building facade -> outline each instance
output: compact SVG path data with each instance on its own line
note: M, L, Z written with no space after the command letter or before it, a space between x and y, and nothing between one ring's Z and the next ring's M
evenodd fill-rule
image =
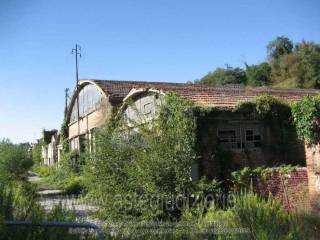
M41 146L41 163L44 165L50 166L54 166L58 164L60 160L60 155L61 150L60 141L60 135L56 129L48 131L49 130L43 130L43 134L41 139L38 141Z
M309 191L314 206L320 208L319 196L320 196L319 164L320 149L312 149L297 139L295 128L287 128L285 132L281 127L275 128L241 112L226 111L222 109L232 109L242 102L249 101L260 95L268 94L285 103L296 101L307 95L319 94L320 90L310 89L277 89L265 87L224 86L220 87L215 87L197 84L169 83L163 82L122 81L85 79L80 81L78 86L74 92L67 114L67 119L70 149L81 151L85 150L87 140L92 140L94 129L101 127L113 113L124 114L129 127L134 127L135 124L150 121L156 117L157 113L164 102L162 96L169 93L174 93L183 98L193 102L195 106L219 109L223 111L215 112L205 118L197 118L197 133L198 156L193 167L193 173L194 179L204 175L210 178L219 177L219 173L223 172L223 168L232 169L237 169L248 166L253 167L265 165L273 166L282 164L307 165L309 182ZM226 165L224 157L221 161L221 149L232 153L229 160L232 165ZM48 164L51 164L52 157L51 152L47 151ZM318 164L316 170L314 162Z

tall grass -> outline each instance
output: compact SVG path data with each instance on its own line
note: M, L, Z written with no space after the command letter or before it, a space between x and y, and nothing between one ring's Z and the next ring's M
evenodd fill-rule
M30 186L26 186L26 183L16 182L0 186L0 221L9 220L32 221L75 221L75 216L72 212L67 210L60 204L54 207L51 212L47 213L44 210L38 203L35 195L30 188ZM17 240L22 239L26 240L41 239L73 239L71 235L68 233L68 229L59 228L50 228L46 229L38 227L22 226L17 226L13 227L0 224L0 239L13 239Z
M320 217L310 212L289 212L285 211L280 203L271 196L264 198L252 192L241 192L233 195L233 207L226 210L217 209L213 203L208 212L200 220L200 226L205 226L209 223L213 223L213 227L215 227L217 235L215 239L274 239L319 239L320 233ZM227 229L226 233L219 233L219 227ZM241 229L245 232L241 234L231 232L240 230Z

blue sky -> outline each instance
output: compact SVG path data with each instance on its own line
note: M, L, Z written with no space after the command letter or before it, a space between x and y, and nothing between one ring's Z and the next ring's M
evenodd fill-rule
M40 136L42 128L59 128L62 120L64 107L64 88L73 89L75 80L74 73L74 58L70 53L75 43L79 43L84 51L80 64L80 78L86 78L185 82L199 78L211 70L228 63L233 66L243 66L244 60L251 64L265 60L266 54L265 46L278 35L286 35L295 42L305 39L320 42L320 1L314 0L256 1L234 0L225 1L203 0L112 0L83 1L77 0L57 0L53 1L39 0L0 0L0 138L6 137L15 142L31 141Z

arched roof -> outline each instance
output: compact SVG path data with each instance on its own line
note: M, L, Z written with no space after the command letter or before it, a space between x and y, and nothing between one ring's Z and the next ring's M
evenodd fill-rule
M70 122L70 118L72 111L73 108L77 98L77 96L84 87L90 84L94 85L101 94L107 99L108 99L108 97L106 93L95 81L89 80L80 80L78 84L78 90L76 87L75 89L72 96L70 103L68 107L67 115L67 119L66 119L68 123Z
M113 104L122 104L123 99L129 94L132 89L156 89L165 93L172 92L182 97L192 101L196 104L211 107L233 107L242 101L247 101L258 95L269 94L283 101L287 101L287 102L301 99L304 96L318 94L320 93L320 89L287 89L264 87L251 87L240 85L210 86L202 84L184 83L157 82L135 81L109 80L99 80L91 79L89 80L82 80L85 82L90 81L98 85L105 93L109 100Z
M319 94L320 90L316 89L285 89L265 87L247 87L240 85L216 86L210 86L201 84L185 83L154 82L138 81L106 80L88 79L79 80L79 87L78 92L87 84L94 84L101 93L106 97L112 106L121 106L124 99L133 94L137 94L137 92L130 92L134 89L140 91L144 91L147 89L152 89L160 91L164 93L172 92L199 105L210 107L235 107L240 101L248 101L257 95L268 94L273 96L283 101L288 102L298 100L307 95ZM76 98L76 91L75 91L72 98L68 112L67 119L69 123L70 114Z

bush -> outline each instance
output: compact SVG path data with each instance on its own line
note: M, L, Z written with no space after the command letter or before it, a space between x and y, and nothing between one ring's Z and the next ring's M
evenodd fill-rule
M69 178L64 182L63 187L64 191L68 194L80 194L84 189L84 181L82 176L73 176Z
M265 198L258 195L252 192L242 192L238 193L234 193L230 199L233 206L225 210L218 209L214 201L206 214L202 211L194 213L189 210L185 211L182 219L188 222L190 227L194 229L197 234L190 234L184 239L195 239L199 238L216 239L301 239L317 239L320 232L320 217L307 212L286 212L278 201L269 196ZM183 231L178 224L177 235L180 236ZM214 230L215 235L212 234L212 230Z
M301 100L292 104L291 106L294 123L296 127L298 138L311 144L317 143L320 139L320 121L319 123L320 115L320 94L315 96L306 96Z
M296 169L296 167L289 165L281 165L283 166L275 167L268 167L260 166L262 167L252 168L246 167L231 173L231 182L232 180L234 190L250 189L253 185L255 180L265 181L269 176L270 176L275 173L280 173L278 174L286 175L290 173Z
M32 221L75 221L75 215L71 212L63 208L61 204L55 206L50 213L46 213L44 210L37 202L37 198L33 191L30 190L30 186L26 183L20 182L16 182L9 184L0 186L0 220L9 220ZM37 239L77 239L70 235L67 228L50 228L46 230L45 228L25 226L13 226L15 227L1 225L0 230L0 239L30 240Z
M37 173L41 177L48 177L54 175L56 171L56 167L54 166L43 166L45 165L41 166L36 165L32 167L33 171Z
M32 160L34 167L35 165L38 166L41 164L41 153L42 147L40 143L36 143L38 144L35 144L32 150Z
M44 180L49 184L63 189L67 192L75 194L79 192L83 189L84 182L82 176L81 178L83 164L84 160L84 157L79 155L77 151L73 151L62 154L61 159L59 163L59 167L43 167L45 168L40 167L40 172L43 171L43 177L48 177Z
M242 227L249 229L250 234L252 239L283 239L287 232L287 214L282 207L281 203L272 198L270 194L267 198L263 198L251 192L247 193L241 193L235 195L233 211L237 220L238 224Z
M0 183L21 179L25 177L29 168L32 166L32 160L30 155L28 152L28 145L22 144L19 145L13 144L8 140L2 140L0 143Z
M96 151L87 159L86 174L87 181L89 185L90 194L95 194L104 199L104 204L100 207L105 212L101 214L110 218L119 218L150 219L178 219L180 214L178 209L165 210L162 206L157 209L146 208L148 199L152 197L162 198L165 202L171 200L173 196L184 193L185 189L190 187L192 183L191 178L191 166L195 157L194 148L194 135L195 123L191 104L173 95L170 95L165 98L165 104L162 106L159 114L152 124L152 128L150 125L138 126L134 129L136 134L131 134L132 130L126 128L121 120L114 119L108 122L104 129L96 133L95 138L95 145ZM113 198L120 195L125 196L130 195L132 198L139 197L140 201L128 201L129 204L136 204L129 208L115 208L114 204L119 204Z

